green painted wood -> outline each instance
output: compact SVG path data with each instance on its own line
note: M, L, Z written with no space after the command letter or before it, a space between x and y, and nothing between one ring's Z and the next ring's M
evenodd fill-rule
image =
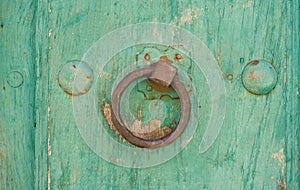
M41 0L33 3L29 1L20 3L1 2L1 21L5 27L1 28L1 63L4 69L1 73L1 83L5 88L1 89L1 137L0 142L1 170L1 189L21 189L25 187L32 188L35 182L35 189L292 189L299 189L299 77L299 0L255 1L249 0L231 1L118 1L114 2L106 1L49 1ZM57 82L58 73L62 66L71 60L80 59L90 46L107 33L126 25L153 21L175 25L187 29L202 40L208 47L216 58L225 80L227 92L227 109L223 127L215 143L206 153L200 155L198 150L203 131L200 125L189 145L174 158L163 164L145 169L130 169L117 166L102 159L90 150L80 135L74 120L72 105L72 97L65 94L60 88ZM241 72L247 61L255 58L264 58L272 61L278 72L278 84L270 94L265 96L256 96L249 93L243 88L241 81ZM25 76L23 85L18 88L9 88L6 77L12 70L20 71ZM124 62L131 60L134 55L128 55L122 58ZM107 44L107 48L118 44ZM18 43L11 43L12 38Z
M0 189L34 189L34 156L35 148L34 144L35 140L35 101L36 69L35 65L36 59L36 50L35 46L36 36L36 21L35 12L37 8L35 1L0 1L0 63L1 67L0 76L0 136Z
M35 184L34 189L46 189L49 180L48 175L48 137L49 125L50 97L48 93L49 89L48 70L49 70L48 53L49 49L48 28L49 20L48 22L49 13L48 6L48 2L43 0L37 1L36 16L36 26L35 30L36 34L36 87L35 101L36 107L35 113L36 117L35 144Z
M49 45L50 83L49 93L51 98L50 133L51 157L49 155L50 181L50 187L54 189L125 189L277 189L299 189L299 172L297 152L299 134L297 130L299 124L297 107L298 103L296 76L298 71L299 60L296 55L299 50L297 21L297 1L277 1L179 1L173 2L169 1L153 2L148 1L112 2L100 2L96 1L87 3L81 1L65 2L50 2L51 9L49 29L51 33ZM199 141L193 141L177 156L164 164L146 169L129 169L116 166L101 159L89 149L82 139L73 120L71 97L65 95L56 83L57 74L60 68L69 60L80 59L90 46L99 38L109 32L129 24L148 22L152 21L173 24L187 29L200 38L209 48L217 59L225 79L228 74L233 74L233 79L225 82L228 93L227 102L228 106L224 126L215 144L204 154L198 154ZM248 93L241 84L240 73L246 62L253 58L263 58L272 60L279 74L278 84L273 92L266 96L255 96ZM125 61L131 59L129 54ZM245 63L241 62L244 58Z

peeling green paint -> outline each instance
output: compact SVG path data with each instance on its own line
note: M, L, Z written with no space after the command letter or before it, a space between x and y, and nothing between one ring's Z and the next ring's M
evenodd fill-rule
M281 0L269 1L244 0L234 1L142 1L91 1L87 2L77 1L64 2L40 0L36 1L27 0L14 2L1 0L0 33L1 49L0 100L1 104L0 129L0 189L85 189L270 189L299 189L299 78L299 0L290 1ZM73 116L71 98L62 91L57 82L57 75L60 68L70 60L80 59L90 46L102 36L126 25L154 21L179 26L188 30L202 40L212 52L218 63L224 77L227 93L226 101L227 107L224 125L216 141L208 151L202 154L198 152L204 129L199 127L190 143L180 154L162 165L144 169L135 169L119 167L102 159L89 149L78 132ZM265 96L254 96L245 90L241 81L241 73L247 62L256 58L271 60L278 74L277 87ZM15 71L22 73L24 82L19 86L7 81L8 74ZM136 50L121 58L125 61L136 57ZM107 48L119 45L107 43ZM117 67L106 74L118 71ZM116 162L121 158L111 158ZM207 116L201 115L206 122Z

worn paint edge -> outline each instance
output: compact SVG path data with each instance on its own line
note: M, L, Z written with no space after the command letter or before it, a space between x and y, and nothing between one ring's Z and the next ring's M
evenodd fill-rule
M299 117L300 110L299 109L300 104L299 93L299 83L300 77L299 73L300 63L299 55L300 51L299 34L300 28L299 24L300 18L300 9L299 11L300 4L299 0L288 1L287 13L288 17L287 20L288 24L285 32L288 37L286 47L288 52L285 58L285 62L287 63L286 70L290 75L286 76L287 82L285 88L286 93L285 97L286 107L286 137L285 141L287 147L285 152L286 158L286 176L281 176L286 179L283 189L300 189L300 133L299 129L300 124Z
M49 11L44 7L48 7L48 0L37 0L37 7L35 15L36 17L35 41L36 67L36 77L35 110L35 120L36 124L35 139L35 167L34 171L35 185L35 189L45 189L49 188L48 171L49 166L48 162L48 131L49 129L44 126L48 126L49 113L48 109L50 105L49 100L48 94L49 90L49 75L48 71L49 69L48 56L49 44L48 31Z

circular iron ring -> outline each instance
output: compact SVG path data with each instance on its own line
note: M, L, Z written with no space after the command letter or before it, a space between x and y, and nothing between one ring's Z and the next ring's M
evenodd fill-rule
M114 90L112 96L112 120L116 128L121 135L130 143L139 147L144 148L156 148L160 147L165 146L175 141L184 131L188 124L190 117L191 111L191 107L190 98L188 93L183 83L180 79L177 73L177 69L169 63L165 65L168 62L160 60L160 61L144 68L139 69L134 71L130 73L122 79ZM181 113L180 120L176 128L169 134L161 138L153 140L149 140L140 138L132 134L129 130L124 124L120 116L120 103L121 97L123 93L130 84L141 78L147 78L153 80L161 85L166 86L170 85L174 88L178 95L181 101ZM171 76L173 72L173 75L170 80L170 74Z

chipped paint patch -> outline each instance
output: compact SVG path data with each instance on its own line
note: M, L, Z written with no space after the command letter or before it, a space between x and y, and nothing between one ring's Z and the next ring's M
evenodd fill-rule
M52 153L51 150L51 128L50 121L51 109L49 105L48 108L47 118L48 124L48 134L47 149L48 157L50 157ZM50 186L51 180L51 166L49 161L47 171L47 181L48 185L47 183L48 187L47 185L48 190L52 189L51 188L51 184ZM49 99L50 101L50 97L48 97ZM50 103L49 104L50 106Z
M77 177L77 172L75 164L74 166L73 179L73 183L76 183Z
M136 120L131 124L126 124L126 125L131 132L136 136L144 139L151 140L161 138L167 135L172 132L171 128L167 126L161 127L162 121L158 119L152 119L148 124L143 126L142 123L144 123L140 120ZM125 140L120 134L114 125L112 121L111 109L110 104L106 103L105 103L102 109L104 117L106 121L110 127L110 129L114 131L118 136L124 140Z
M114 125L112 121L111 109L110 104L106 103L105 103L102 109L104 116L104 117L106 121L110 127L111 130L115 131L116 134L121 137L119 133Z
M241 6L244 8L249 8L253 6L254 1L252 0L250 0Z
M141 120L135 120L132 125L127 125L130 131L136 136L144 139L151 140L158 139L163 137L167 135L172 132L172 130L171 128L167 126L161 127L162 121L158 119L154 119L150 121L149 124L143 126Z
M195 8L188 8L184 10L181 17L179 17L179 26L181 26L185 24L190 24L195 20L199 18L203 13L203 9Z
M99 75L100 78L104 78L106 80L110 80L112 78L112 74L104 71L102 71Z
M279 178L277 182L280 187L281 185L281 189L284 190L286 189L286 184L285 179L286 173L285 175L286 165L286 158L284 150L284 148L281 148L278 152L273 154L272 156L274 159L278 159L279 162L282 167L281 172L281 176L282 174L283 179L281 179Z
M111 157L111 161L115 163L118 163L119 161L119 159L117 158Z
M52 33L52 29L49 29L48 33L48 37L51 37Z
M52 12L51 7L50 1L48 4L48 13L50 14Z
M279 159L278 160L282 166L282 175L285 176L286 159L286 157L284 153L284 149L282 148L278 151L280 152L274 153L272 157L275 159Z
M235 0L235 2L232 2L232 9L239 9L244 8L242 9L252 8L254 5L254 0L242 0L244 1Z

